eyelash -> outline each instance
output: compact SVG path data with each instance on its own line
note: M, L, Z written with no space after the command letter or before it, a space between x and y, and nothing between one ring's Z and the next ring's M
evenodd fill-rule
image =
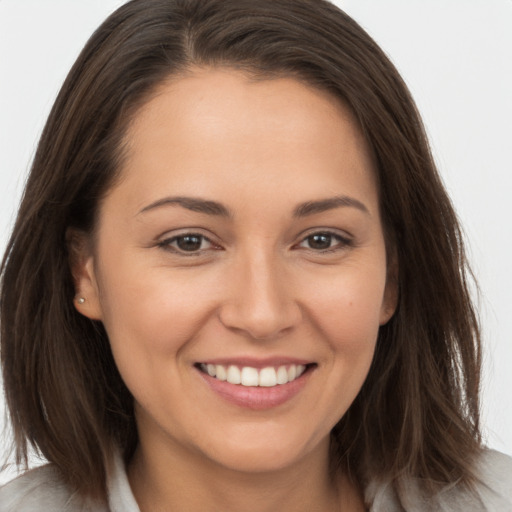
M208 237L199 233L191 232L189 233L183 233L161 241L157 245L159 247L185 257L192 256L199 256L203 254L207 250L217 250L221 248L215 245ZM178 243L179 239L183 239L187 238L197 238L200 242L201 247L205 241L213 246L206 249L202 249L190 251L177 247L172 246L173 243Z
M218 250L222 249L209 238L199 233L191 232L177 235L161 241L156 245L163 249L185 257L194 256L202 256L206 251L213 250ZM334 253L348 247L352 247L354 243L352 239L341 235L335 232L327 230L321 230L312 232L303 238L299 243L293 246L299 248L309 240L316 236L328 237L331 243L334 239L337 243L334 246L323 249L315 249L311 247L302 247L305 249L313 252L317 254L325 254ZM199 249L188 251L179 247L173 247L173 244L179 243L179 239L194 238L199 239L200 246ZM212 246L205 249L201 249L204 242L208 243Z
M298 245L299 247L304 243L316 236L320 236L329 237L331 242L334 240L338 242L334 246L323 249L317 250L310 247L305 248L316 253L323 254L333 253L344 249L348 247L352 247L354 244L352 239L348 237L345 237L336 232L331 231L327 230L321 230L312 232L302 239Z

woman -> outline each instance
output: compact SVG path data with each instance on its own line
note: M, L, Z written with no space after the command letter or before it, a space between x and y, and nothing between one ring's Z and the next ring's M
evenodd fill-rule
M52 464L26 474L0 490L0 510L283 510L506 510L512 507L510 459L482 448L479 430L478 401L480 355L478 327L467 289L464 254L455 215L437 174L416 109L400 77L379 48L357 24L331 4L317 0L134 0L121 7L92 36L67 78L43 132L2 269L1 323L3 376L19 462L33 444Z

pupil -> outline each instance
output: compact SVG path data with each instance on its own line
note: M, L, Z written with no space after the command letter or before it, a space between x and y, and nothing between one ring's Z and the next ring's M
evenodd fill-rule
M326 249L330 247L331 245L331 235L327 234L317 234L310 237L309 238L309 244L311 248L316 249Z
M180 249L186 251L194 251L200 249L201 245L201 236L188 235L186 236L182 236L177 239L177 244Z

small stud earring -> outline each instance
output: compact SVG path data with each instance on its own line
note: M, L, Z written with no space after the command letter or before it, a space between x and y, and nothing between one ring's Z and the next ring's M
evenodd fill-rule
M81 297L77 299L77 302L80 304L84 304L86 300L84 297Z

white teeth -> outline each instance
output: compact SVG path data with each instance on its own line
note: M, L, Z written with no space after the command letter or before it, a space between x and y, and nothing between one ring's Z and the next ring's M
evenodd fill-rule
M276 368L271 366L260 369L246 366L241 369L237 366L231 365L228 367L218 364L200 364L202 371L215 378L221 381L226 381L231 384L239 384L250 387L271 387L286 384L300 377L306 369L306 365L290 365L288 366L282 365Z
M277 377L275 369L272 367L266 367L261 369L259 375L259 386L266 387L271 387L276 386L277 382Z
M226 381L227 377L227 373L225 367L221 365L216 365L216 378L222 381Z
M285 366L281 366L278 368L276 380L277 379L277 384L285 384L289 382L289 378L287 369Z
M234 384L240 384L241 382L241 373L237 366L229 366L228 370L227 371L227 377L226 379L229 383Z
M241 372L241 384L245 386L258 386L259 381L258 376L258 370L254 368L250 367L244 367Z

